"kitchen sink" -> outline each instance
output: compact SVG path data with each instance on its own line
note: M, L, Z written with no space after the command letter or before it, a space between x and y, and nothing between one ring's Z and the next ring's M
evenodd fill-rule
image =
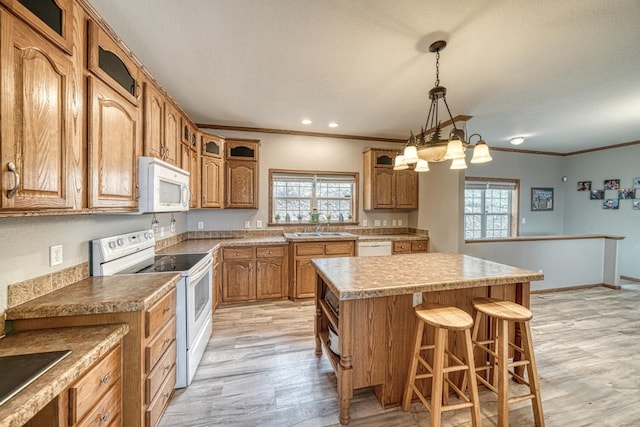
M324 237L350 237L355 236L351 233L345 232L300 232L298 233L293 233L293 237L310 238L317 237L315 238Z

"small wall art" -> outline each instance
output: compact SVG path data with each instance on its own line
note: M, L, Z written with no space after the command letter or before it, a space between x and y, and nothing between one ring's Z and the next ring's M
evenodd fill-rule
M628 188L626 189L619 189L618 192L618 199L634 199L635 197L635 193L636 191L632 188Z
M640 210L640 199L636 200L634 200L633 203L633 209L636 210Z
M640 188L640 177L634 177L633 180L633 187L636 189Z
M619 200L617 199L605 199L607 200L603 200L603 209L618 209L619 207Z
M531 188L531 211L552 211L553 209L554 188Z
M577 191L590 191L591 189L591 181L579 181L577 184Z
M590 200L603 200L604 198L604 190L591 190L590 193Z
M620 179L608 179L604 181L604 189L607 190L618 190L620 187Z

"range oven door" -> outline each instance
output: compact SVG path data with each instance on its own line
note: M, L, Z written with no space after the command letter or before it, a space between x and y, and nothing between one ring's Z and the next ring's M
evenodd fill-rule
M212 291L212 260L208 259L206 263L193 273L186 277L186 291L187 307L186 311L187 323L187 349L191 349L194 345L199 333L207 322L211 323Z

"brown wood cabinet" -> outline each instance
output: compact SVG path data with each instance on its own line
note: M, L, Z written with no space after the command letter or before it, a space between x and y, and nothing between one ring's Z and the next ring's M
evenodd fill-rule
M138 108L125 100L119 93L94 77L89 77L88 145L89 201L89 208L115 208L134 211L138 208L138 158L141 152L141 128L140 112Z
M260 144L259 140L237 139L232 139L226 138L225 143L225 208L237 208L258 209L258 166L259 150Z
M82 138L82 113L75 108L82 103L82 88L72 57L34 31L28 26L0 8L0 29L2 42L0 48L0 82L2 94L0 101L0 153L2 165L0 207L2 211L47 210L79 210L83 204L84 160ZM29 12L16 2L13 6L24 13Z
M199 153L191 148L191 146L186 144L180 144L181 152L181 162L180 167L190 173L189 183L190 189L190 208L195 208L200 206L200 184L199 157Z
M144 101L143 105L144 115L144 151L145 155L155 157L172 164L181 167L179 160L180 152L180 118L178 110L171 101L167 100L163 93L152 82L144 81Z
M180 155L180 138L179 115L178 109L169 101L164 101L164 119L163 126L164 130L163 135L164 146L163 155L163 160L180 167L179 157Z
M207 133L201 133L201 197L200 206L203 208L223 208L224 206L224 149L224 138L220 136Z
M428 252L428 240L420 240L416 241L394 241L392 247L392 254L404 254L409 253Z
M363 155L364 162L363 167L364 172L363 181L363 206L364 210L385 209L418 209L418 176L416 172L410 170L398 171L393 171L393 162L396 152L392 150L379 150L370 148L365 151Z
M287 263L287 245L276 245L270 246L227 248L222 248L222 302L250 301L255 300L281 298L286 297L286 286L288 274Z
M166 408L175 387L176 368L175 364L176 344L175 340L176 328L176 290L173 288L152 305L138 311L106 313L13 320L13 330L17 332L26 330L121 323L128 323L129 331L123 340L123 361L121 379L123 394L122 417L122 425L129 427L155 427L160 417ZM95 407L111 407L116 401L108 394ZM94 425L82 423L83 419L92 423L97 422L98 418L84 417L78 414L77 419L81 421L79 425ZM78 409L87 406L83 403L84 397L77 391Z
M316 272L311 260L315 258L342 257L355 255L355 240L349 240L347 241L325 241L303 242L295 242L291 244L290 266L290 284L289 294L293 299L304 298L310 298L315 296L316 282Z

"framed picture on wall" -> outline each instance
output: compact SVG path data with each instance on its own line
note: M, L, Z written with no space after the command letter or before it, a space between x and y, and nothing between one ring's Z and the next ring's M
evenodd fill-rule
M553 209L554 188L531 188L531 211L552 211Z
M577 191L590 191L591 189L591 181L578 181L577 186Z
M633 203L633 209L636 210L640 210L640 200L634 200Z
M604 189L607 190L618 190L620 187L620 179L608 179L604 181Z
M633 180L633 187L637 189L640 188L640 177L634 177Z
M591 190L590 193L590 199L593 200L600 200L604 199L604 190Z

